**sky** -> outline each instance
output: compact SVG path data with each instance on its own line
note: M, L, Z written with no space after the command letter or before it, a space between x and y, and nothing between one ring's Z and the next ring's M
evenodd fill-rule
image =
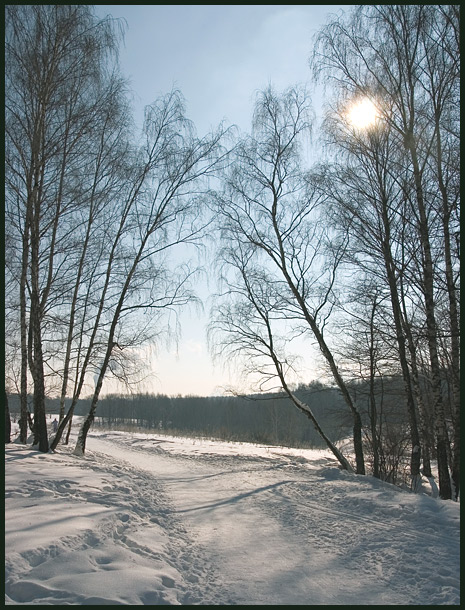
M120 63L123 74L129 79L134 98L134 109L137 126L142 126L144 107L175 87L180 89L187 101L187 115L195 124L198 134L202 136L223 121L237 126L244 132L249 130L256 93L271 84L279 91L296 84L306 84L313 95L313 104L318 116L323 100L321 93L312 89L308 60L311 53L312 37L330 16L348 10L348 5L96 5L95 9L98 16L108 15L125 21L125 38L120 50ZM204 313L184 312L180 317L182 333L177 345L167 349L159 349L152 353L151 364L154 374L141 386L140 390L173 395L221 395L224 388L240 384L237 374L224 368L221 364L212 362L206 340L206 326L208 322L209 294L214 288L211 281L200 283L199 294L205 304ZM317 376L315 365L308 361L304 381ZM107 381L106 392L116 390Z

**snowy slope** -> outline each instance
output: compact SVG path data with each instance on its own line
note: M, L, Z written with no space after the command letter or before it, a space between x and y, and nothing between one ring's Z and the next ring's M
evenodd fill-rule
M46 456L20 445L6 445L6 604L66 605L119 604L125 605L348 604L459 604L459 504L402 491L370 477L356 476L340 471L328 451L298 450L142 434L94 432L89 436L86 457L78 458L63 446L58 453Z

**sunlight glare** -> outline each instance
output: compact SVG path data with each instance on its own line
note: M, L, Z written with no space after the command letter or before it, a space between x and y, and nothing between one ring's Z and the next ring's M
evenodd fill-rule
M376 106L369 98L364 98L359 100L353 104L347 114L350 124L355 127L361 129L367 128L373 125L379 116Z

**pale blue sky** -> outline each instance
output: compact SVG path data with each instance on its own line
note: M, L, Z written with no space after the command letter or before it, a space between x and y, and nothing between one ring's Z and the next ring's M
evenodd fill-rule
M127 22L125 42L120 51L120 62L124 75L129 77L134 95L135 114L138 125L142 125L144 107L175 86L181 90L187 101L187 115L195 124L199 135L203 135L223 120L245 131L249 129L255 94L270 83L280 90L297 83L307 83L311 92L311 76L308 64L313 36L330 15L348 9L348 5L96 5L96 11L99 16L111 15ZM220 387L238 383L236 379L211 362L207 347L205 332L208 315L186 314L182 315L182 335L178 350L165 351L161 349L153 360L153 367L157 375L152 384L146 384L143 389L155 392L206 395L221 393ZM322 103L321 94L315 91L313 102L317 113ZM208 310L208 290L213 288L202 286L202 296L206 301L206 314ZM312 365L309 361L307 372L311 375Z
M120 57L123 72L130 78L138 106L137 116L141 119L144 106L152 102L159 94L168 92L174 85L180 88L188 102L188 115L195 123L201 135L224 119L244 129L248 129L255 92L271 82L279 89L300 82L310 82L310 71L308 65L312 36L325 21L329 13L335 13L348 7L341 5L97 5L98 14L126 19L128 27Z

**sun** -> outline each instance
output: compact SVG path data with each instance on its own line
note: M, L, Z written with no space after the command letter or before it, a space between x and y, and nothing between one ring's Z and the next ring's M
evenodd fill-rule
M374 103L368 98L363 98L353 103L347 113L347 117L350 124L354 127L360 129L364 129L370 127L376 123L376 121L379 117L378 111Z

